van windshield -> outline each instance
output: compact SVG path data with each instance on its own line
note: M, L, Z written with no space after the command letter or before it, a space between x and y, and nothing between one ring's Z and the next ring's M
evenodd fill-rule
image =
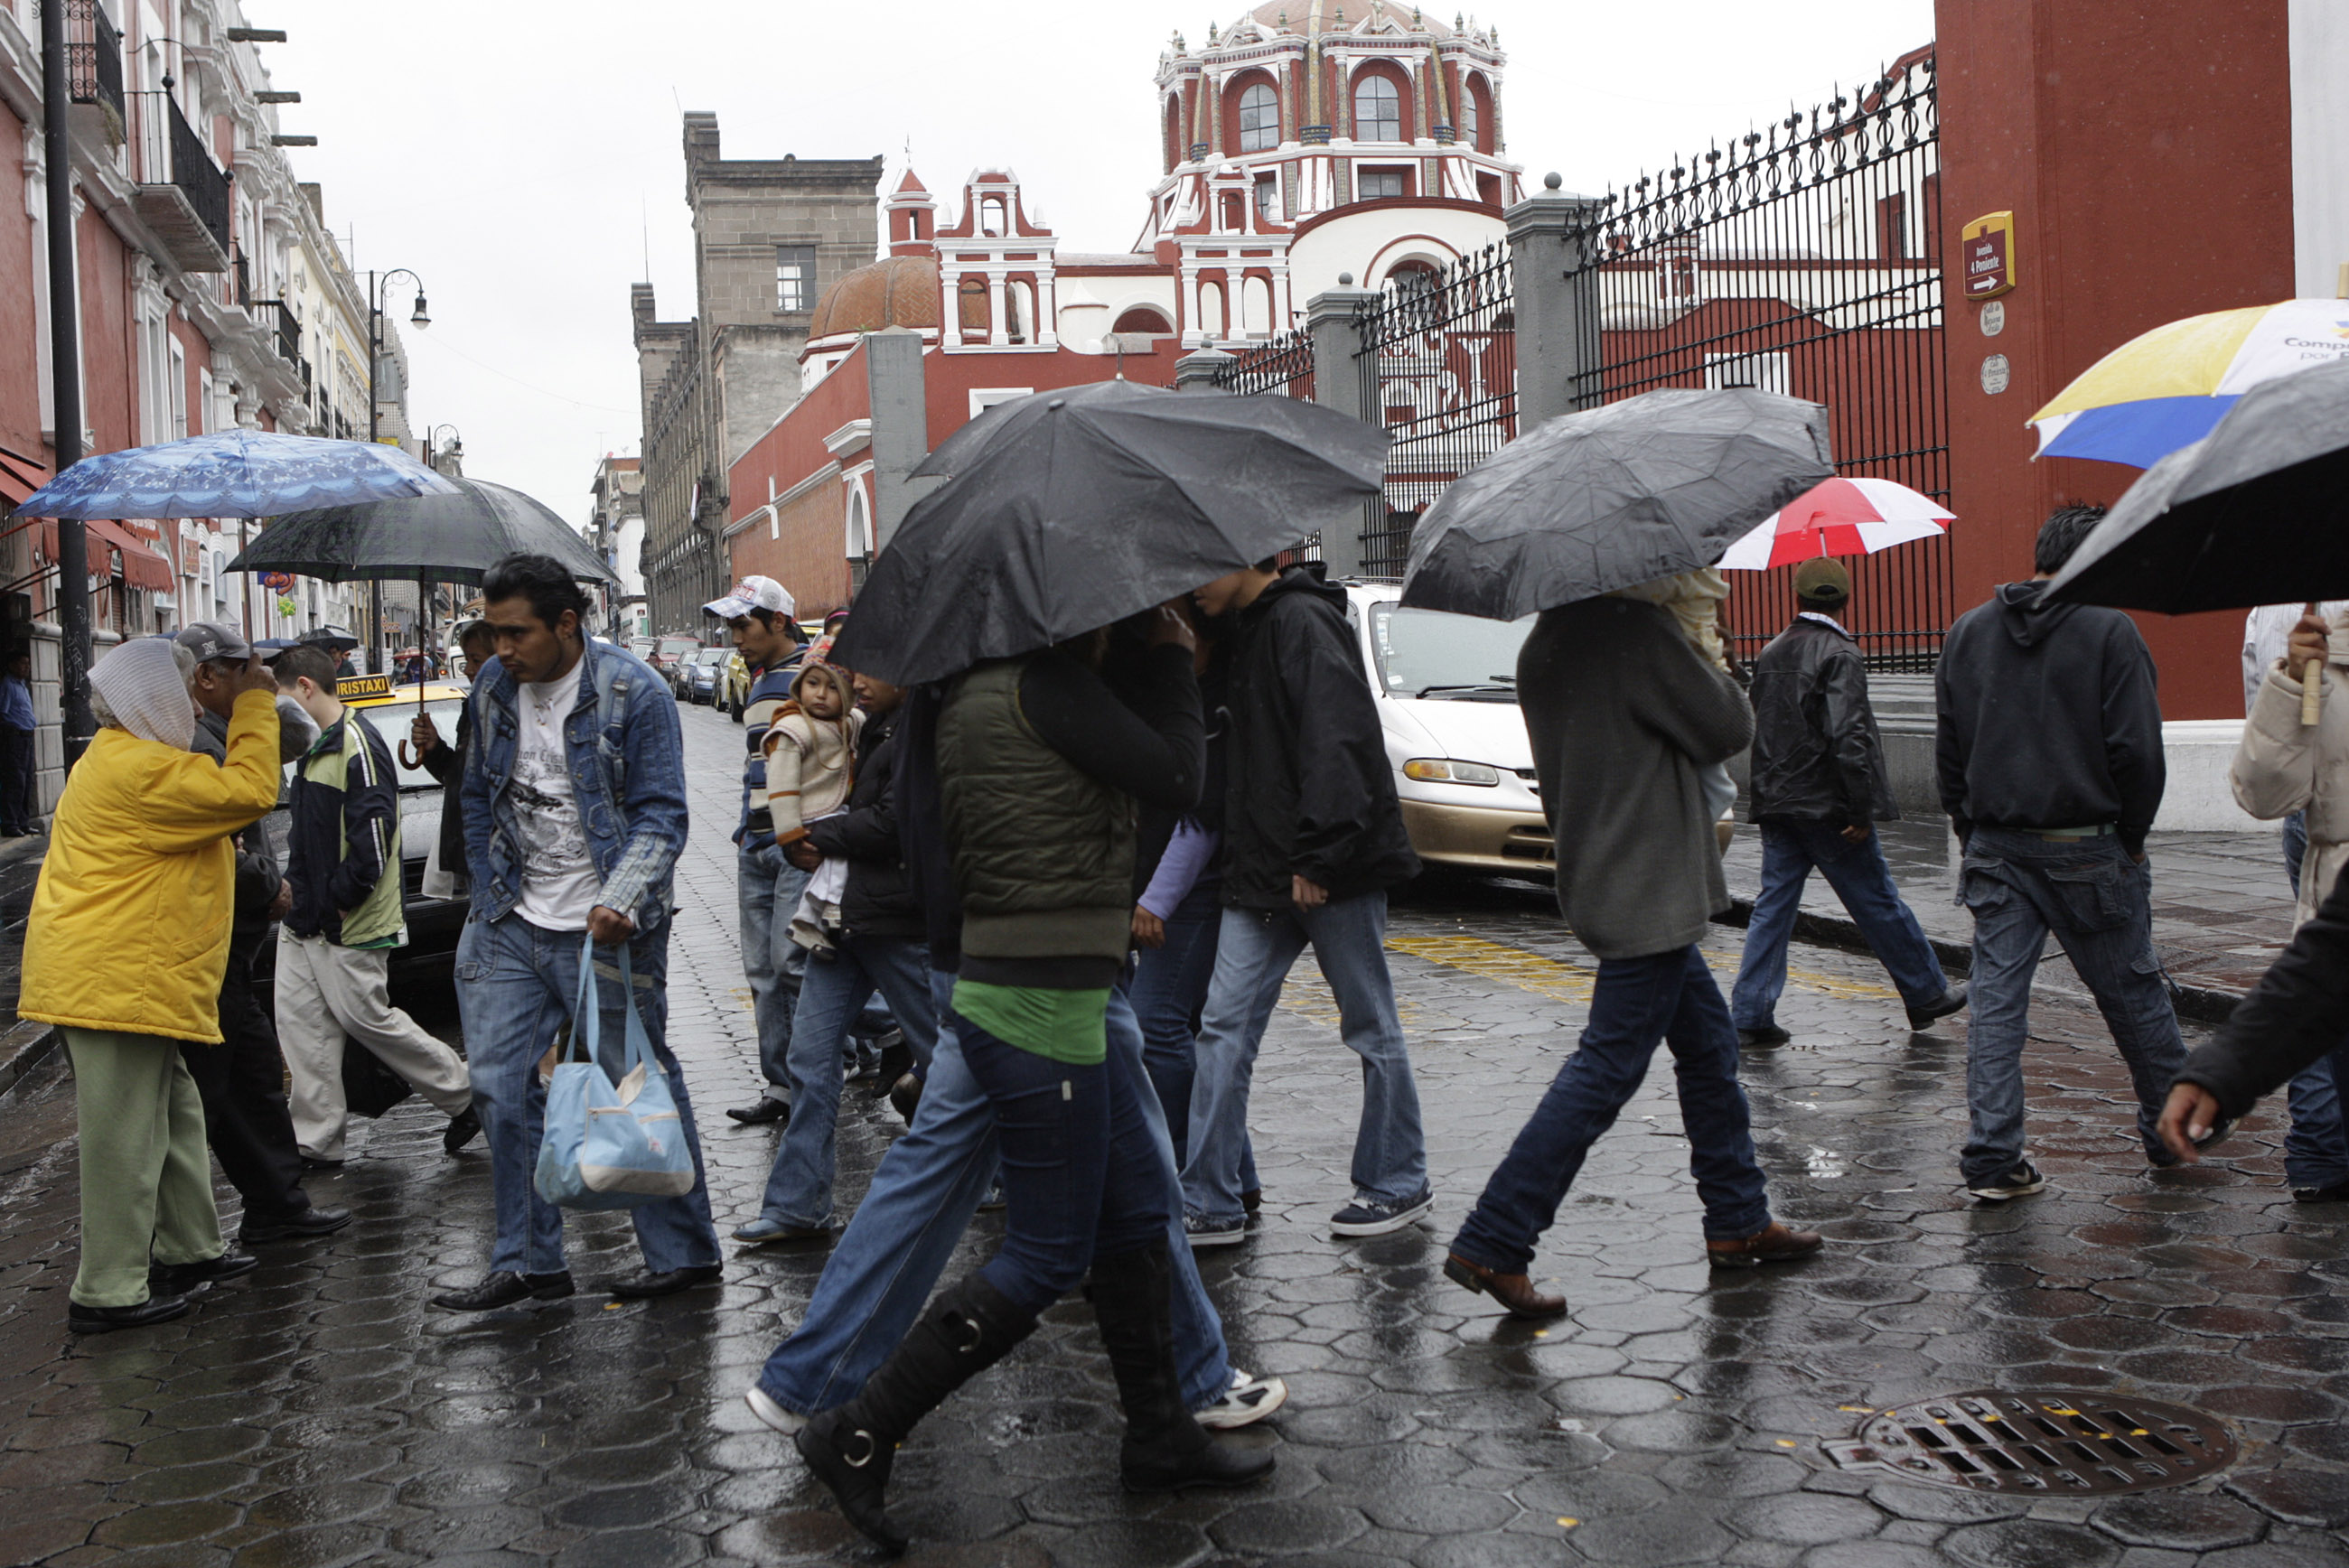
M1533 625L1533 618L1502 622L1427 609L1407 608L1391 601L1371 606L1371 635L1381 684L1388 696L1481 701L1516 702L1515 674L1518 652Z

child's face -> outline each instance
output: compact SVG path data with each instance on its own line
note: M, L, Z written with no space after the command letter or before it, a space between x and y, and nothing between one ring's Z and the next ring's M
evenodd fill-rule
M800 703L803 712L812 718L830 720L842 717L844 707L838 686L831 679L818 677L802 682L800 696Z

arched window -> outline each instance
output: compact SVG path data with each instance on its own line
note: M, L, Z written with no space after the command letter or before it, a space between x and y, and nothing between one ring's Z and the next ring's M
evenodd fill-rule
M1247 87L1241 98L1239 107L1239 151L1249 152L1271 150L1278 145L1280 128L1278 95L1271 85L1260 81Z
M1457 123L1454 128L1456 139L1473 148L1478 148L1479 126L1479 111L1475 88L1464 79L1456 108Z
M1122 335L1131 334L1163 335L1172 334L1173 328L1163 314L1150 307L1134 306L1121 314L1113 325L1112 333Z
M1203 282L1199 288L1200 318L1197 324L1198 330L1208 339L1220 339L1226 335L1226 315L1224 291L1219 282Z
M1007 206L1004 199L999 196L989 196L981 200L979 230L982 235L989 237L1002 237L1008 233Z
M967 335L975 331L983 335L992 330L992 313L988 284L984 278L977 275L966 275L958 286L958 325Z
M1402 140L1402 113L1399 91L1392 79L1374 74L1362 78L1354 88L1355 136L1356 141L1393 142Z
M860 480L850 484L846 517L845 546L847 558L854 561L868 560L874 552L869 518L864 488Z

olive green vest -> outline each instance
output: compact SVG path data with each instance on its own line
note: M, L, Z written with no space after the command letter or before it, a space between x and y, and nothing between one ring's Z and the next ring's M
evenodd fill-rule
M984 663L959 678L948 695L938 721L936 749L945 829L964 915L962 951L981 958L1105 957L1122 962L1129 947L1135 848L1134 810L1130 798L1081 772L1040 738L1019 708L1017 687L1029 658Z

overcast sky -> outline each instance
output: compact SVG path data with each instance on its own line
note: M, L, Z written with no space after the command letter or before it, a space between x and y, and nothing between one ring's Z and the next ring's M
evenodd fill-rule
M334 0L244 0L250 23L288 30L288 44L264 46L277 85L305 98L280 111L285 131L318 135L320 146L291 152L299 179L324 182L326 218L360 270L410 267L426 280L433 325L409 333L414 421L458 427L470 474L528 490L571 520L585 520L593 466L605 451L635 454L639 430L627 286L649 276L665 319L692 314L691 244L680 153L680 109L716 111L729 157L889 157L891 186L908 150L926 184L945 197L979 163L1008 163L1070 250L1123 250L1137 235L1158 161L1155 58L1176 28L1195 42L1245 13L1176 0L1031 0L1013 9L920 0L819 5L802 0L416 0L388 6ZM1931 0L1682 0L1667 6L1591 0L1490 0L1478 16L1497 26L1510 61L1503 91L1506 150L1537 189L1545 171L1562 172L1568 190L1603 191L1683 151L1821 99L1932 37Z

